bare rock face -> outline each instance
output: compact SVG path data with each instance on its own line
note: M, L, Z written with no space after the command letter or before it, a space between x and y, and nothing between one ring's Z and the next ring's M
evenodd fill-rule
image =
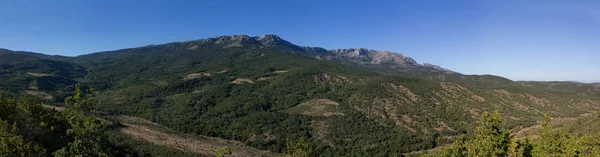
M275 43L283 41L285 41L279 37L279 36L271 34L267 34L265 35L260 36L256 39L259 41L261 41L261 43Z
M294 48L299 47L283 39L276 35L271 34L268 34L257 37L252 37L253 39L258 41L259 42L265 47L273 47L281 46L294 47Z
M325 49L320 47L312 47L302 46L301 48L305 51L309 52L309 53L313 52L311 53L326 53L329 51Z
M224 48L231 48L233 47L242 48L240 47L257 48L263 45L261 43L246 35L233 35L231 36L222 36L214 38L210 38L192 42L196 42L200 44L213 44L222 46Z
M435 69L439 71L445 72L454 73L454 71L447 69L441 67L437 65L427 63L423 63L423 66L426 67Z
M258 45L258 42L254 40L252 40L249 36L245 35L235 35L231 36L231 42L225 47L245 47L254 45Z
M385 51L380 51L374 55L371 63L374 64L391 63L399 65L418 65L418 63L411 58L403 56L403 55L383 50Z
M402 54L392 52L384 50L380 51L370 49L360 48L354 48L350 49L343 49L331 50L330 52L338 56L343 57L350 59L355 62L363 64L391 64L405 66L414 66L418 67L422 65L420 65L410 57L403 56Z
M363 65L381 65L390 66L396 68L401 68L421 70L435 70L443 72L453 72L433 64L425 64L421 65L411 58L398 53L396 53L384 50L377 50L362 48L354 48L329 50L318 47L297 46L273 34L267 34L265 35L252 37L245 35L240 35L224 36L196 41L196 42L203 44L214 44L222 46L224 48L253 48L251 49L273 48L314 57L318 59L327 60L336 60L357 63Z
M369 52L369 51L373 51L375 50L370 50L362 48L355 49L353 48L351 49L341 49L333 50L329 51L331 52L338 55L346 57L360 57L367 56Z

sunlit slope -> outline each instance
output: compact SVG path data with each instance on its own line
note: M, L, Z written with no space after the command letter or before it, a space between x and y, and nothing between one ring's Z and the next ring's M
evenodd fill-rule
M63 68L50 63L49 67L58 68L58 72L44 71L42 67L20 71L6 71L5 76L21 76L25 78L22 84L30 85L44 74L50 74L81 83L85 86L95 88L95 99L99 102L98 110L107 115L128 115L137 116L182 132L223 138L241 141L252 147L282 152L288 139L306 138L324 156L337 156L349 153L368 156L377 155L391 155L433 148L452 141L456 135L471 131L475 118L485 111L500 110L505 116L510 127L533 125L547 111L554 117L574 117L600 109L600 98L592 95L549 89L516 82L500 77L487 75L468 75L411 68L403 70L400 66L370 65L362 64L342 58L326 60L314 56L323 52L293 45L286 47L268 45L263 42L242 36L230 36L193 41L172 43L96 53L65 59L45 59L82 68ZM51 94L62 92L60 88L41 90ZM28 87L18 87L24 95ZM12 66L25 63L11 63L2 64Z

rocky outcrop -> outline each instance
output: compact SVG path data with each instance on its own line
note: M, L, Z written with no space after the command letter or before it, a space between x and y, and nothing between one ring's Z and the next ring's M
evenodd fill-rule
M274 34L267 34L265 35L252 37L245 35L224 36L195 41L203 44L211 43L222 46L226 48L244 47L249 48L274 48L289 51L289 52L302 54L324 60L336 60L357 63L363 65L384 65L396 68L401 68L415 70L423 70L427 71L436 70L442 72L453 72L436 65L426 63L422 65L418 63L413 59L402 54L384 50L377 50L362 48L354 48L329 50L319 47L314 47L298 46L291 43ZM198 46L194 44L187 49L190 50L196 50Z
M400 65L411 65L418 66L419 64L411 58L410 57L406 57L398 53L395 53L388 51L383 50L385 51L378 51L374 56L371 63L374 64L390 63Z
M449 72L454 73L454 71L447 69L441 67L437 65L427 63L423 63L424 68L425 67L432 68L439 71L445 72Z
M371 52L376 50L370 50L362 48L355 49L353 48L351 49L342 49L332 50L328 51L339 56L348 57L367 57L370 52L373 53L375 52Z
M417 67L421 66L416 61L409 57L404 56L401 54L388 51L384 50L380 51L376 50L361 48L354 48L350 49L344 49L330 50L331 53L339 57L346 57L351 61L363 64L389 64L407 66L413 66Z
M271 34L268 34L257 37L254 37L252 38L258 41L266 47L286 46L295 46L295 45L283 39L276 35Z

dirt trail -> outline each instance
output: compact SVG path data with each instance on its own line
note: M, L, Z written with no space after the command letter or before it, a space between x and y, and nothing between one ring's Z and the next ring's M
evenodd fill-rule
M418 155L419 154L436 152L440 151L444 148L451 145L447 144L444 144L446 145L443 145L433 148L425 150L414 151L402 154L404 156Z
M288 72L288 70L276 70L272 73L284 73Z
M511 134L517 138L524 138L530 135L534 138L537 138L537 135L534 135L532 134L536 134L533 132L536 131L540 129L541 127L541 121L538 121L537 124L527 127L522 128L515 132ZM573 121L578 119L582 117L592 116L594 114L588 113L584 114L582 114L577 117L565 117L551 118L551 119L554 124L554 125L558 124L562 122L569 121Z
M248 83L252 84L255 82L249 79L243 78L237 78L237 79L231 82L232 83L237 84L241 84Z
M165 131L167 128L158 124L146 120L141 118L129 116L118 116L116 119L126 126L120 129L121 132L132 137L133 138L146 141L154 144L168 147L184 151L210 156L215 156L216 148L229 147L232 153L230 156L237 157L262 157L281 156L281 155L264 150L260 150L246 146L244 143L237 141L205 136L196 136L185 134L172 134ZM58 111L62 111L66 108L49 105L41 105L44 107L50 109L54 109Z
M134 138L141 139L154 144L165 146L173 148L184 151L188 151L200 154L211 156L215 156L215 150L218 148L227 147L231 148L232 156L276 156L278 155L262 150L257 150L246 146L242 143L237 141L227 140L219 138L207 137L200 138L192 137L188 137L188 135L173 135L158 131L152 128L147 126L127 123L121 123L126 126L120 130L123 133L129 135Z
M537 125L528 126L530 127L525 127L520 129L516 132L512 133L511 135L515 136L517 138L524 138L530 135L533 131L538 130L541 128L541 124L535 124Z
M212 76L212 74L208 72L203 72L199 73L194 73L187 75L186 76L184 79L185 80L189 80L199 78L205 76L210 76L208 77Z
M40 77L51 76L52 74L39 73L31 72L27 72L28 75L31 75L36 77Z
M60 111L64 111L65 109L66 108L57 106L42 104L42 107L47 108L53 110Z
M29 94L30 95L38 97L43 100L50 100L54 97L53 96L47 93L42 91L26 90L25 89L25 93ZM32 88L36 88L38 87L34 87Z

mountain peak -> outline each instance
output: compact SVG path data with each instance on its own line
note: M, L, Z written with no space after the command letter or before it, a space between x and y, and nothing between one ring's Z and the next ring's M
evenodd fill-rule
M413 65L418 66L418 63L411 58L409 57L407 57L399 53L396 53L385 50L381 50L383 51L377 51L373 57L372 61L372 65L373 64L392 63L398 65Z
M252 37L266 47L284 46L289 47L299 47L283 39L276 35L272 34L266 34L258 37Z
M284 40L282 39L278 36L274 34L266 34L261 36L260 37L259 35L258 40L275 41L277 41Z
M230 36L234 39L243 40L248 40L250 37L247 35L242 34L240 35L236 35Z
M225 48L235 47L240 48L242 47L255 49L258 48L274 48L288 51L294 53L299 53L319 58L327 58L331 59L336 58L361 64L384 65L390 65L394 67L398 67L410 69L421 69L425 67L431 70L433 69L444 72L453 72L439 66L431 64L427 64L421 65L411 58L398 53L386 50L377 50L365 48L352 48L328 50L323 48L317 47L298 46L289 42L274 34L266 34L259 36L242 35L223 36L201 40L204 43L213 43L221 46ZM199 47L191 44L188 49L193 50Z
M221 45L224 45L224 47L255 47L260 46L260 43L250 37L250 36L241 34L243 35L219 36L221 37L211 38L200 40L203 42L213 43Z
M447 69L441 67L441 66L428 63L423 63L423 66L426 67L432 68L443 72L449 72L454 73L454 71Z
M367 56L370 51L372 52L376 50L365 49L367 48L350 48L348 49L342 49L332 50L333 53L347 57L354 57Z

